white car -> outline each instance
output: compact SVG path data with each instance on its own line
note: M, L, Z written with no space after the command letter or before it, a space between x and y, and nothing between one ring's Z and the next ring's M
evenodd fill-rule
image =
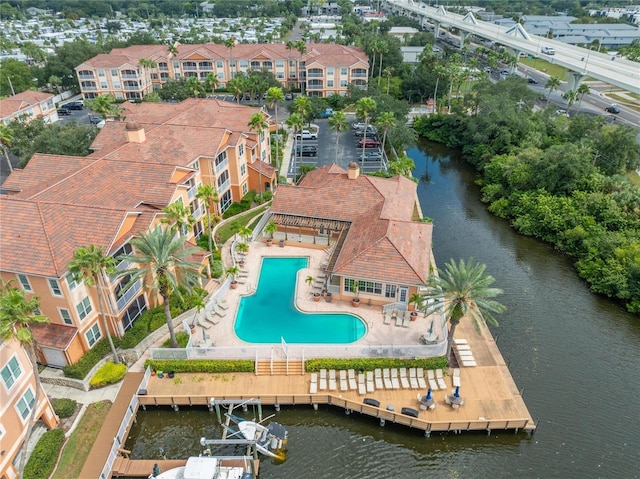
M309 140L317 140L317 133L309 131L310 130L303 130L296 135L296 139Z

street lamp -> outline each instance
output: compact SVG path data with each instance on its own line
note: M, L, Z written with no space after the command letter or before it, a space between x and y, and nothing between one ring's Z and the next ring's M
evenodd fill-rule
M590 46L589 49L586 59L585 64L583 71L583 74L585 74L587 69L589 60L590 54L593 49L593 46ZM583 59L584 61L584 56Z

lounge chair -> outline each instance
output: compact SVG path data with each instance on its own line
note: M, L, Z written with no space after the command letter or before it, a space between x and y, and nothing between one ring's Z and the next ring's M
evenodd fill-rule
M436 374L436 378L440 389L445 389L447 388L446 384L444 380L443 371L442 369L436 369L435 374Z
M403 324L403 316L402 314L398 314L400 315L396 316L396 327L401 327Z
M400 378L401 387L404 389L408 389L410 388L410 384L407 376L407 372L406 368L400 368L399 372Z
M215 303L213 303L213 310L215 314L221 317L225 317L226 315L226 311L221 308Z
M197 320L198 324L203 328L205 329L209 329L212 325L213 324L209 322L205 320L205 319L198 315Z
M459 368L455 368L453 369L452 378L452 385L455 387L459 387L461 386L460 375L460 370Z
M375 391L374 382L374 373L371 371L367 371L366 374L366 389L368 393L374 392Z
M458 339L454 338L453 341L454 344L459 345L467 344L467 340L465 339Z
M394 389L400 389L400 384L398 378L398 370L397 368L393 368L390 370L391 374L391 380L393 388Z
M349 369L348 372L348 377L349 389L352 390L356 390L357 388L356 378L354 369Z
M337 390L336 373L336 371L332 369L333 370L329 370L329 391L333 391Z
M410 368L409 371L409 380L411 389L419 389L420 387L418 382L416 368Z
M456 351L456 355L459 359L472 360L474 359L473 353L470 351Z
M327 388L327 370L325 369L321 369L320 372L320 382L319 389L322 390L326 390Z
M214 313L210 311L206 311L205 316L206 316L206 320L210 322L211 324L215 325L219 324L220 321L219 320L215 318Z
M385 313L384 320L384 324L387 325L391 324L392 316L390 311L388 311Z
M367 391L365 383L365 377L364 373L359 373L358 376L358 394L361 395L366 395Z
M402 326L406 328L408 328L410 325L411 319L410 312L408 311L406 311L403 319Z
M220 308L225 311L229 309L229 305L225 302L221 300L217 300L215 304Z
M434 371L430 368L427 372L428 376L428 380L429 386L432 390L438 390L440 389L437 381L436 380Z
M390 374L390 369L384 367L383 372L383 377L384 385L385 389L389 389L387 390L393 389L393 387Z
M314 371L311 375L310 390L310 394L316 394L318 390L318 373Z
M472 359L470 360L465 360L464 357L461 361L463 366L468 367L474 367L477 365L476 361Z
M375 376L375 385L376 389L380 390L384 389L383 381L382 376L382 369L378 368L374 370Z
M341 370L339 371L340 389L342 391L348 391L347 371L345 370Z
M469 345L465 344L460 344L462 345L454 345L454 347L456 350L457 351L471 351L471 347Z
M424 377L424 369L422 368L417 368L416 373L418 384L418 388L422 390L426 390L426 383Z

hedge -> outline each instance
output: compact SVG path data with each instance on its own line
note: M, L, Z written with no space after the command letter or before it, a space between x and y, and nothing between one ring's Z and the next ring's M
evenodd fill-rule
M447 357L441 356L440 357L408 359L384 358L364 358L342 359L329 358L325 359L311 359L306 361L306 371L318 371L321 369L333 369L337 370L350 369L354 369L360 371L371 371L380 368L400 368L404 367L411 368L437 369L447 367Z
M77 407L77 403L74 399L62 398L60 399L56 399L52 401L52 406L56 415L60 418L67 418L72 416L75 411Z
M175 332L175 336L177 341L180 348L186 348L187 345L189 340L189 334L183 331ZM171 338L169 338L163 343L162 348L167 348L171 347Z
M103 358L111 352L111 349L108 341L106 338L97 342L77 363L63 367L63 372L66 377L83 380L91 369ZM111 337L116 347L118 347L120 341L116 338Z
M91 388L98 388L113 384L123 379L126 373L126 365L122 364L116 364L112 362L107 362L99 369L90 381Z
M170 371L187 373L196 372L215 373L238 372L254 372L254 361L250 360L153 360L149 359L145 361L145 368L150 367L156 371Z
M63 429L53 429L43 434L38 442L27 463L24 470L24 479L40 479L49 477L53 471L57 461L58 456L65 440L65 435Z

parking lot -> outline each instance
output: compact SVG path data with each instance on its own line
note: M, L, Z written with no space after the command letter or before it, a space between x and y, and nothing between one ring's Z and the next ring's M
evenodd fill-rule
M317 140L305 140L301 142L303 147L315 146L317 150L317 156L304 156L300 158L295 155L296 147L292 147L287 178L294 178L299 171L300 165L304 164L318 167L335 164L346 169L349 163L355 161L360 165L364 173L374 172L387 167L384 155L380 154L379 158L362 161L362 149L357 146L357 142L363 138L354 136L354 131L351 127L340 133L336 143L337 133L329 127L327 119L314 120L313 125L319 127ZM365 148L365 153L372 153L381 152L381 147ZM349 119L351 124L356 123L355 117L350 114Z
M88 109L84 108L81 110L68 110L69 115L58 115L59 123L64 124L69 122L74 121L79 124L83 124L87 125L91 124L90 121L90 116L95 116L96 114ZM69 103L67 102L69 101L61 103L64 104Z

